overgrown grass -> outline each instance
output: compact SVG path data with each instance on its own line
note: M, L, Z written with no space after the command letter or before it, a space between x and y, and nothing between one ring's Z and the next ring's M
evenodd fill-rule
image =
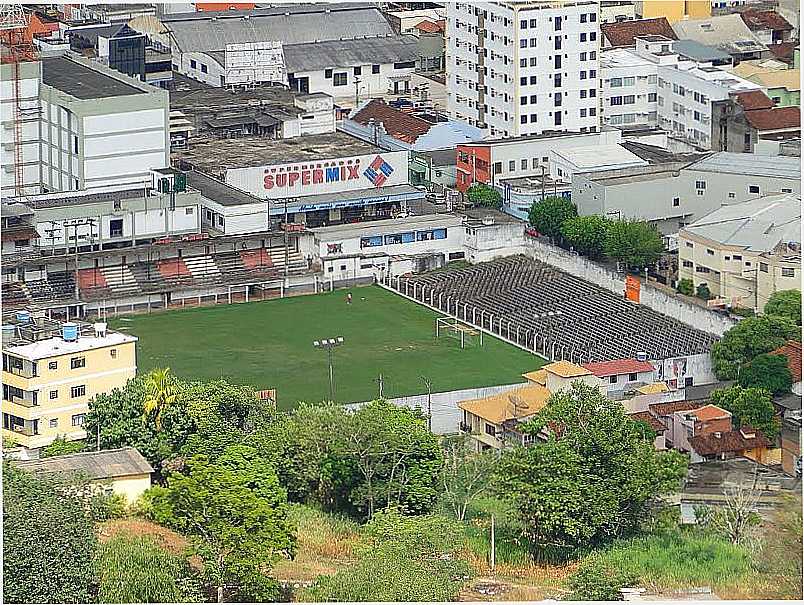
M723 539L709 535L695 529L685 530L680 529L657 535L643 536L621 541L598 553L604 562L617 569L638 576L643 587L660 591L665 590L705 587L717 588L741 583L751 575L751 554L741 547L733 545Z

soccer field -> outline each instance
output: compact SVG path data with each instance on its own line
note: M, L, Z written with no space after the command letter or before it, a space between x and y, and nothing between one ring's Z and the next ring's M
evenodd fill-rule
M137 358L139 372L166 366L178 377L202 379L222 378L261 389L276 388L279 406L287 410L299 401L320 401L328 398L329 386L327 353L313 347L313 340L342 336L346 342L333 350L336 401L344 403L368 400L378 396L377 376L383 374L384 396L390 398L427 392L421 376L430 379L433 392L520 382L522 373L542 366L544 360L492 337L484 335L483 346L468 346L462 350L457 339L433 336L436 313L375 286L352 288L353 303L346 305L346 291L243 304L225 305L123 317L109 321L112 328L138 336Z

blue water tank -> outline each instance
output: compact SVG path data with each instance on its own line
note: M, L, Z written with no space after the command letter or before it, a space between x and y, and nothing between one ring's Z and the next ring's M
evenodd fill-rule
M63 339L70 342L78 340L78 326L74 323L69 322L62 325L62 331Z
M30 322L31 318L31 313L25 310L21 310L16 312L16 320L21 323L25 323L26 324Z

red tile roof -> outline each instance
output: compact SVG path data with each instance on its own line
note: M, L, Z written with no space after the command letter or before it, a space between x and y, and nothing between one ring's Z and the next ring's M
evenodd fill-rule
M690 447L698 454L702 456L707 456L725 453L738 453L757 448L765 448L769 446L769 442L762 432L748 427L743 427L742 429L723 433L718 437L716 433L694 436L689 438Z
M752 31L759 30L788 31L792 31L793 27L789 22L776 12L767 10L767 11L753 9L749 9L740 13L742 19L745 23Z
M434 33L441 32L445 31L445 21L441 20L434 22L426 20L423 20L414 27L422 32L429 33Z
M669 416L678 411L690 411L697 410L705 406L707 403L700 401L677 401L675 402L649 404L649 409L655 416Z
M667 429L663 423L648 412L638 412L629 414L630 418L635 421L643 421L650 425L653 430L658 433L661 433L667 430Z
M635 45L635 38L639 36L652 35L660 35L668 38L672 40L678 40L677 36L665 16L659 18L624 21L616 23L605 23L601 24L601 30L602 34L609 42L613 47L626 47Z
M785 345L774 351L773 354L784 355L787 359L789 368L791 372L794 382L801 382L802 378L802 346L800 342L792 341L788 341Z
M745 112L745 116L750 125L760 132L790 129L800 129L801 125L800 107L778 107L771 109L759 109Z
M747 111L759 109L770 109L774 107L774 103L767 94L760 90L737 93L735 96L736 101Z
M428 132L432 125L426 121L393 108L380 99L374 99L350 119L366 126L372 117L376 123L382 123L387 133L395 138L412 144L422 135Z
M791 62L794 57L794 51L798 44L797 42L782 42L784 43L770 44L767 45L770 51L774 56L777 59Z
M693 413L698 420L704 422L712 420L731 417L731 413L717 406L709 404L693 411Z
M583 364L583 367L592 372L595 376L602 377L624 374L646 372L653 372L654 368L651 363L630 359L619 359L615 360Z

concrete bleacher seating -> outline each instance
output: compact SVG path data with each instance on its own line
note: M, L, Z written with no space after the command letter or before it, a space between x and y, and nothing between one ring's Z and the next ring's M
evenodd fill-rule
M113 293L123 295L136 293L141 289L130 268L129 265L118 265L120 266L103 267L100 271L105 279L107 286Z
M185 265L195 279L199 279L214 278L220 276L220 270L214 260L211 256L203 255L205 256L198 256L188 257L184 259Z
M510 324L513 330L512 340L546 355L553 353L576 362L589 362L623 358L634 358L639 351L647 353L649 359L661 359L708 352L715 341L715 337L647 308L630 302L609 291L543 263L524 257L510 257L454 271L446 271L400 279L400 290L412 295L416 284L416 297L437 307L448 313L508 337Z

